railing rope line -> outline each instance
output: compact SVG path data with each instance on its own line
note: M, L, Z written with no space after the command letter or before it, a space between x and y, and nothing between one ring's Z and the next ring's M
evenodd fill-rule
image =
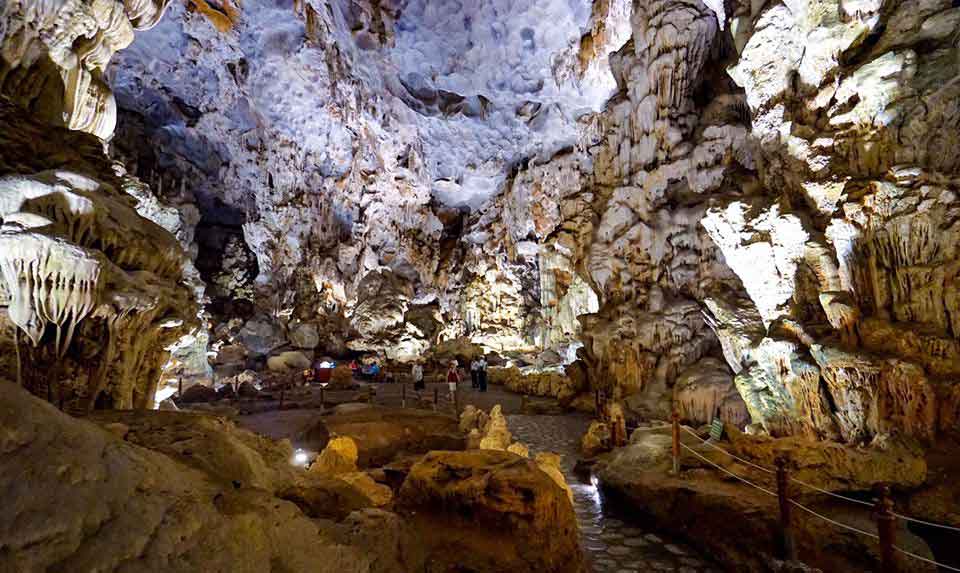
M960 572L960 568L956 568L924 557L917 554L901 548L898 546L894 545L893 549L901 553L910 557L946 570Z
M686 450L704 462L726 474L772 497L779 497L777 493L758 485L710 460L685 444L676 439L678 426L695 437L699 442L719 451L745 464L770 474L777 474L775 472L739 457L709 441L705 440L688 428L679 424L677 417L674 417L674 467L678 469L678 453L679 447ZM878 522L878 533L872 533L827 517L807 507L792 499L786 499L790 504L812 515L837 527L874 539L880 543L882 552L892 549L907 556L943 569L960 573L960 568L956 568L916 554L897 546L892 538L886 540L886 547L880 533L885 533L879 528L882 524ZM780 479L785 482L789 481L839 499L873 508L880 507L878 519L882 518L884 513L890 521L897 518L916 523L960 532L960 528L926 521L910 517L893 512L888 491L885 487L878 506L864 501L834 493L794 478ZM884 567L891 566L893 562L888 562L889 554L884 554ZM886 511L882 508L885 503ZM885 534L890 538L890 533Z
M935 523L899 514L900 513L893 513L897 518L916 523L928 526L933 527L960 532L960 528L952 526Z
M795 478L791 478L792 481L800 485L827 495L853 503L873 508L874 504L872 503L835 493L805 482Z
M860 529L832 519L821 514L799 503L794 500L790 500L791 504L815 516L836 526L864 535L871 538L879 540L879 535L869 532Z
M773 475L776 472L759 465L739 457L709 441L702 440L702 438L694 432L685 426L679 426L689 434L697 438L700 442L709 446L739 461L744 464L759 470Z
M680 446L707 463L727 474L773 497L777 497L777 494L742 477L734 473L711 461L686 445L681 443Z

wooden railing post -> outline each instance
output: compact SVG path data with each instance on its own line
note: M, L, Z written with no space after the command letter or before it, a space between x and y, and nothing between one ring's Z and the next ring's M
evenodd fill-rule
M678 476L680 467L679 461L680 451L680 429L679 422L680 418L678 413L675 409L672 414L672 441L673 463L673 474Z
M777 491L780 513L781 539L781 548L783 558L787 561L792 561L797 559L791 523L791 505L789 497L789 477L787 467L787 460L783 457L778 457L775 461L777 470L776 475Z
M404 408L406 407L406 383L404 382L402 383L401 384L401 407Z
M182 378L178 378L178 398L182 398L183 394L183 383Z
M434 410L438 410L439 404L439 388L435 386L434 391L434 402L433 406Z
M876 507L876 515L881 557L881 573L896 573L895 556L895 537L896 517L893 511L893 502L890 497L890 488L884 484L880 489Z

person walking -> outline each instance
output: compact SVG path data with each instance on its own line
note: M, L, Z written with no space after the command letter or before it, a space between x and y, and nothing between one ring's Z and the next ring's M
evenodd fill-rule
M457 386L461 379L458 368L458 364L456 360L452 360L447 373L447 382L451 401L455 400L455 395L457 390Z
M475 390L479 388L479 381L480 363L477 358L473 358L470 364L471 387Z
M411 374L414 384L414 388L418 401L421 399L421 393L425 388L423 372L423 368L419 360L414 362L411 372Z
M478 383L480 391L485 393L487 390L487 362L485 356L481 356L478 362Z

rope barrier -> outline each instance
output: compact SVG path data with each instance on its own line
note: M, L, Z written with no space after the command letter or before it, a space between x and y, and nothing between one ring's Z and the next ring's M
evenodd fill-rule
M829 518L791 499L789 500L791 504L815 516L836 526L864 535L871 538L879 540L879 535L869 532L860 529Z
M685 426L680 425L682 429L699 440L700 442L709 446L739 461L744 464L764 472L771 474L775 474L775 471L763 467L759 465L739 457L709 441L704 440L694 432Z
M775 471L746 460L711 442L703 439L689 428L682 425L680 427L687 433L696 438L699 442L725 454L730 457L744 464L769 474L775 474ZM832 492L790 476L790 481L823 494L852 503L868 507L872 509L875 505L873 503ZM924 525L953 531L960 532L960 527L956 527L927 521L895 513L896 518ZM708 460L704 460L717 467L719 467ZM703 458L694 452L699 457Z
M795 478L790 477L790 481L794 482L800 485L830 496L850 502L868 507L873 508L875 504L861 500L860 500L832 492L807 483Z
M790 504L814 516L835 526L870 538L882 543L879 534L872 533L830 518L815 511L801 504L795 500L789 499ZM715 463L680 441L678 445L709 465L742 482L773 497L780 497L777 493L756 484ZM701 443L711 447L746 465L762 471L768 474L775 474L776 472L739 457L709 441L705 440L685 426L680 426L684 431L693 436ZM826 495L859 505L873 508L874 504L832 492L794 478L788 478L793 482ZM953 567L927 558L892 544L893 549L909 557L948 571L954 571L960 573L960 568ZM960 527L939 524L914 518L896 513L892 513L896 518L915 523L960 532Z
M960 568L957 568L940 563L903 549L895 545L892 547L897 551L903 554L913 558L933 565L939 568L945 569L951 571L955 571L960 572Z
M960 528L952 526L935 523L922 520L899 514L900 513L893 513L896 517L903 520L920 524L933 527L960 532Z
M742 477L716 464L695 451L684 444L680 443L681 447L685 449L707 463L729 475L773 497L777 497L777 494L767 489L757 485Z

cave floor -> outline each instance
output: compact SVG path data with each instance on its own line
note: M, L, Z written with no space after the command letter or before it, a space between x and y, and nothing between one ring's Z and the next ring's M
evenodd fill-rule
M487 410L500 403L513 437L528 446L532 455L541 451L555 452L562 455L562 471L573 492L582 545L589 570L598 573L670 572L693 573L722 570L692 548L665 538L626 507L605 499L596 485L590 481L584 482L573 471L579 456L579 443L590 422L590 416L580 413L568 413L560 415L521 415L521 396L498 386L490 386L487 393L480 393L463 384L459 393L460 408L468 404ZM275 438L293 437L322 418L321 410L308 408L292 410L274 410L240 417L240 424L254 431ZM376 384L376 397L374 401L377 405L401 407L401 384ZM432 398L436 386L440 400L438 407L440 411L452 413L453 405L446 394L446 384L429 384L423 395ZM356 392L327 392L328 400L332 403L347 399ZM530 404L553 404L554 400L531 398ZM414 399L408 385L406 397L409 407Z

